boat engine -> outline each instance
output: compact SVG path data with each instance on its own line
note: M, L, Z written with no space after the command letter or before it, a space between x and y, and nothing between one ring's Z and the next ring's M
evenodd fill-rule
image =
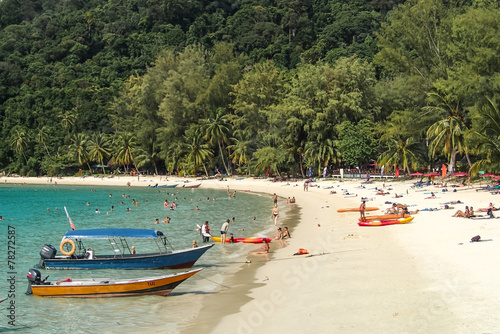
M27 295L31 295L32 293L31 285L39 285L42 283L41 280L41 272L35 269L30 269L27 274L28 284L28 288L25 294Z
M42 268L46 267L44 261L47 259L51 259L55 258L57 252L56 248L51 245L47 244L45 244L42 248L40 252L41 259L37 267Z

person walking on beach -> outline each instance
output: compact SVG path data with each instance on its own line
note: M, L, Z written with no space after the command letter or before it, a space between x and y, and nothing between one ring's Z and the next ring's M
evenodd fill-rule
M366 221L365 211L366 207L366 202L364 201L363 200L359 208L361 221Z
M228 230L230 221L231 220L227 219L226 222L223 223L221 227L221 243L224 244L225 244L226 238L226 234Z
M279 216L279 212L277 204L275 202L274 207L271 214L271 218L273 218L274 222L275 227L276 226L278 221Z

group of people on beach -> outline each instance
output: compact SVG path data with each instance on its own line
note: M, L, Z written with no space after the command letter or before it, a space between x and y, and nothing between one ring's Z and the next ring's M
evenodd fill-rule
M459 210L458 209L452 217L472 218L476 217L473 206L465 206L465 211ZM494 205L490 202L488 207L483 209L478 209L478 212L486 212L489 218L495 218L493 211L497 210Z
M283 230L280 226L277 230L277 236L273 239L278 240L282 240L286 238L291 238L290 233L288 229L288 227L284 227Z

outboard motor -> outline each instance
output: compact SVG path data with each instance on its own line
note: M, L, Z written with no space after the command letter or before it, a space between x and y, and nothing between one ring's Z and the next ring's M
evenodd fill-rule
M45 244L40 252L41 259L37 267L42 268L46 267L44 261L47 259L51 259L55 258L57 252L56 248L51 245L47 244Z
M41 283L41 272L35 269L30 269L27 274L28 284L28 288L25 294L27 295L31 295L32 293L31 285L40 285Z

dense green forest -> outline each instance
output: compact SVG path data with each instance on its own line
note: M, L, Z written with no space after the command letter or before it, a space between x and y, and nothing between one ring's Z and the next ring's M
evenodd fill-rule
M462 170L500 172L500 5L494 0L262 0L217 1L187 0L88 0L1 0L0 8L0 172L33 176L55 174L74 175L82 168L86 174L96 165L111 167L106 172L137 170L150 173L212 174L217 167L222 173L258 175L270 170L274 174L303 175L308 166L336 168L376 163L408 172L445 163Z

